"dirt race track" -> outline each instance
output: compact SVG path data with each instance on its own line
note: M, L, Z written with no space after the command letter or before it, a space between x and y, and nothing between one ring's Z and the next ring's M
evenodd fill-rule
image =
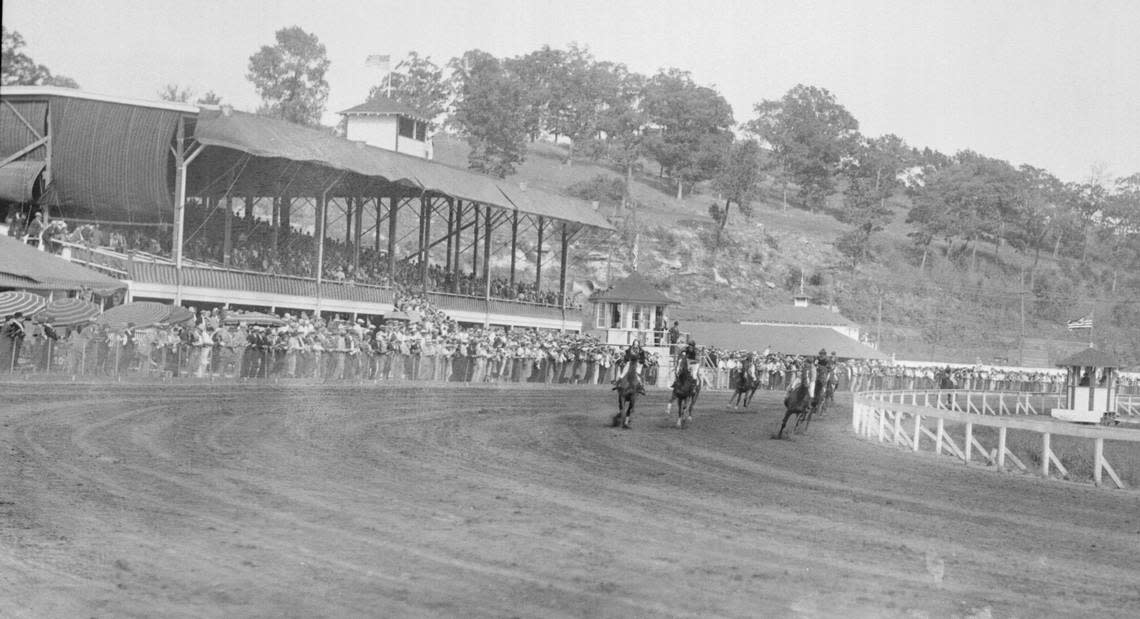
M849 399L795 440L770 440L782 412L776 394L758 394L750 412L731 412L727 394L705 394L691 428L677 431L664 414L665 393L650 393L627 431L607 427L613 399L605 388L335 387L179 383L74 385L8 382L0 406L0 617L557 617L730 616L1007 617L1140 615L1140 493L993 472L864 442L850 432Z

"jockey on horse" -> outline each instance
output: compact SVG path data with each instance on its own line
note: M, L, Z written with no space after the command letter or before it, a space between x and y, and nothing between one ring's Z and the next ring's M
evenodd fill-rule
M644 389L641 373L646 364L646 354L642 348L639 340L634 340L633 342L625 352L619 363L619 378L613 381L616 386L621 379L620 376L624 374L622 369L628 367L628 364L636 364L633 368L632 374L636 381L636 389L638 394L645 395L646 393Z
M686 344L678 356L676 365L676 369L674 373L675 377L680 373L680 368L682 362L688 364L690 373L704 386L705 380L701 371L700 352L693 337L689 336Z

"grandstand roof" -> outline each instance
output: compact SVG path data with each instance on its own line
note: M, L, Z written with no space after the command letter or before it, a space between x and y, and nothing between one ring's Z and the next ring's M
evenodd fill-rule
M419 189L426 192L477 202L495 207L606 229L613 229L607 220L582 201L534 189L522 191L510 182L424 159L344 139L321 130L248 113L203 110L199 116L194 138L203 144L228 148L261 157L308 163Z
M46 134L47 100L52 104L52 203L97 212L100 216L131 221L170 221L172 210L173 173L168 165L170 146L178 119L189 117L188 130L195 141L209 147L189 166L191 195L208 193L206 189L233 189L227 175L246 171L243 187L272 188L275 182L301 196L317 195L336 185L333 196L423 193L478 202L489 206L611 230L612 225L582 201L534 189L522 193L514 184L458 168L340 138L327 131L225 108L104 96L64 87L2 87L0 94L8 105L0 106L0 113L11 115L0 122L0 158L22 150L36 137L11 110L15 110L41 135ZM22 188L26 175L11 173L13 187ZM42 149L25 155L20 161L43 159Z
M790 305L783 305L763 310L747 318L744 322L751 324L779 324L833 326L854 326L854 323L840 314L825 307L816 305L801 307Z
M30 290L78 290L86 288L98 292L106 292L127 287L124 282L74 264L62 258L35 248L10 237L0 237L0 288L10 288Z
M839 358L887 359L888 357L874 349L839 333L830 327L796 327L769 325L748 325L732 323L685 322L685 328L699 345L710 345L729 350L746 350L761 351L768 349L775 353L803 355L816 355L822 349L835 352Z

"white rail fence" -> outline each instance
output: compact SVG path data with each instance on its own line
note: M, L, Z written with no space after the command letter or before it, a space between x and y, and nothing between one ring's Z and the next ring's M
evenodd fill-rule
M1052 477L1054 471L1063 479L1091 478L1097 486L1102 486L1106 476L1119 488L1129 487L1125 480L1140 477L1140 431L1107 426L1083 426L1057 421L1045 416L1049 408L1060 405L1060 396L1051 394L950 391L874 391L855 394L852 421L855 434L914 451L931 450L936 454L948 454L968 465L983 463L999 471L1018 470L1031 473L1031 467L1043 477ZM1129 418L1140 416L1140 396L1122 396L1118 401L1118 416ZM1117 468L1126 472L1123 480ZM1011 432L1017 435L1011 443ZM1106 440L1110 448L1106 453Z

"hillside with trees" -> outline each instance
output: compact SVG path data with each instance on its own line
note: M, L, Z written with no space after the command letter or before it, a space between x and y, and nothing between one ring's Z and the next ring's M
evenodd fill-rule
M598 202L620 227L614 238L589 237L579 243L575 277L602 283L635 267L685 303L675 314L692 319L739 320L760 308L786 303L801 287L816 303L835 306L888 351L904 357L968 361L1043 362L1092 338L1130 364L1140 364L1140 174L1119 178L1091 177L1082 183L1063 182L1044 169L1012 163L967 150L950 155L907 143L896 135L863 136L858 121L824 88L799 84L778 100L758 102L747 119L738 119L714 88L694 84L689 74L675 67L644 77L573 46L566 52L544 48L521 58L503 59L496 80L514 80L526 96L512 102L525 127L506 130L526 145L507 177ZM471 129L472 115L448 118L449 136L437 136L437 159L478 169L483 150ZM1092 316L1093 330L1067 330L1067 322Z

